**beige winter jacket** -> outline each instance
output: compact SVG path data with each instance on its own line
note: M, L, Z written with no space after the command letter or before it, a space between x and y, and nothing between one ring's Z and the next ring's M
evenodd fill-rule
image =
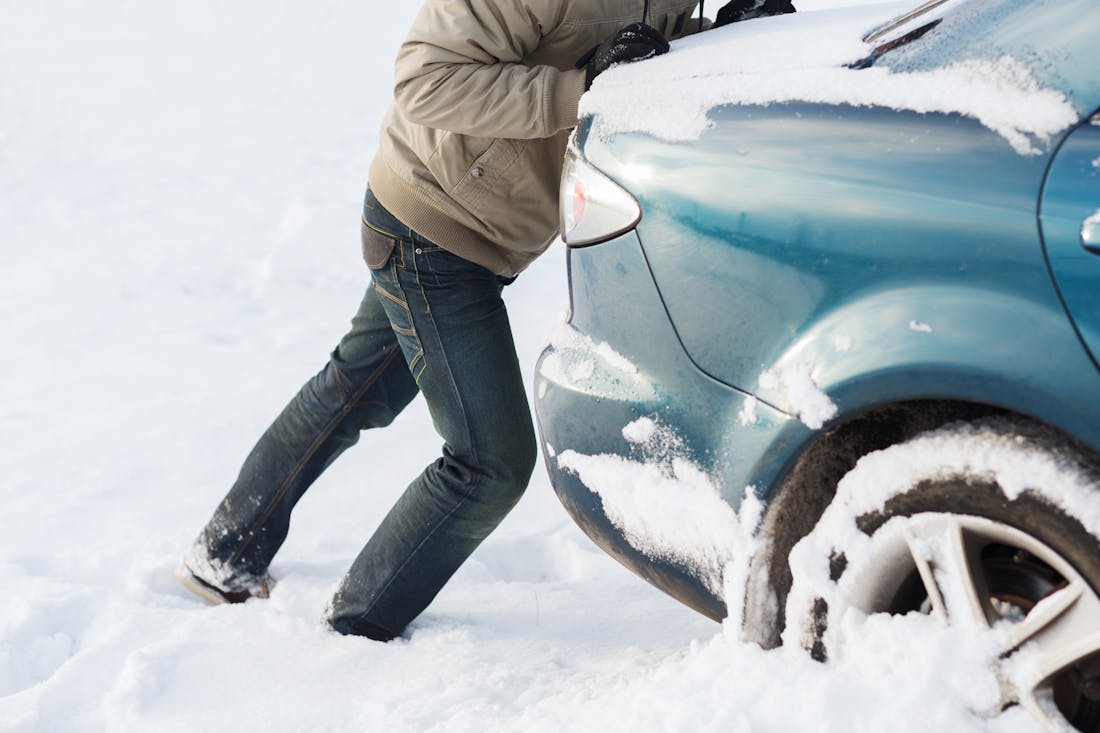
M626 25L642 19L644 0L426 0L399 52L395 66L394 101L384 118L379 149L369 172L370 187L381 204L412 229L450 251L504 276L516 275L547 248L557 233L558 188L568 131L577 123L578 101L583 92L584 71L574 69L576 59ZM672 38L694 24L695 0L650 0L647 22Z

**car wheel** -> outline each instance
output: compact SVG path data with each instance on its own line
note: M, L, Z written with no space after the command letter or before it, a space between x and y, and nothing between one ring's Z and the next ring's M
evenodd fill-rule
M1093 458L1047 431L1003 420L951 426L865 456L839 483L836 496L815 527L791 552L792 583L784 642L801 644L817 658L843 657L845 644L842 620L846 614L928 614L948 627L986 633L993 628L999 657L993 664L1001 699L987 716L1021 704L1048 730L1100 731L1100 473ZM1011 664L1016 655L1029 655L1027 664Z

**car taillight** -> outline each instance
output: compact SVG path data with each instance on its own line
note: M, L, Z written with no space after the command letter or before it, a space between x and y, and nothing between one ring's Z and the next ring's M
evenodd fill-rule
M560 226L562 239L571 247L589 246L606 241L634 228L642 217L641 207L632 195L584 159L578 151L571 147L566 152L560 190Z

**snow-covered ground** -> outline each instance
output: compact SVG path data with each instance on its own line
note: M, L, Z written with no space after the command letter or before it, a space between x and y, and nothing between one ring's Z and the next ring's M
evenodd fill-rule
M567 518L540 470L521 504L401 640L387 645L335 635L318 621L323 606L350 561L406 483L438 450L424 403L417 401L390 429L369 435L330 469L298 508L290 539L273 565L279 584L270 600L209 608L177 586L171 568L229 485L253 440L337 341L368 280L357 246L360 200L391 78L391 60L416 3L169 0L155 3L0 0L0 310L0 590L0 731L334 731L511 730L828 731L1027 730L1019 715L990 724L967 712L973 668L951 639L929 643L925 628L868 630L865 645L842 664L818 665L796 650L761 651L647 586L596 549ZM564 254L558 245L506 291L522 362L528 372L565 304ZM805 0L799 9L860 4L857 0Z

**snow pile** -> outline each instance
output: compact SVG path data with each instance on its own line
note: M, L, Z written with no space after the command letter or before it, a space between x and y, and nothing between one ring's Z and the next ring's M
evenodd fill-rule
M996 720L985 720L969 710L988 703L997 685L988 669L990 647L983 640L960 634L947 637L927 619L908 618L892 624L878 618L863 625L864 636L847 660L826 665L809 662L806 655L796 648L767 651L739 642L728 624L725 633L706 642L693 644L679 655L665 658L659 666L607 682L603 689L586 691L566 700L556 696L536 704L522 720L523 730L554 731L550 718L572 730L610 730L786 733L793 730L835 731L1034 731L1034 726L1020 708L1011 710ZM551 705L569 712L546 716Z
M1038 154L1033 137L1044 141L1077 121L1077 113L1062 93L1041 88L1024 65L1010 57L963 61L930 71L896 72L880 67L852 69L845 66L867 56L871 49L861 39L868 30L912 8L913 2L901 2L859 8L765 18L728 26L674 43L672 52L642 64L622 65L600 76L581 102L581 115L598 115L602 134L639 131L670 140L696 140L710 125L707 112L722 104L765 105L791 101L862 106L880 106L923 113L958 113L976 119L1005 138L1019 154Z

